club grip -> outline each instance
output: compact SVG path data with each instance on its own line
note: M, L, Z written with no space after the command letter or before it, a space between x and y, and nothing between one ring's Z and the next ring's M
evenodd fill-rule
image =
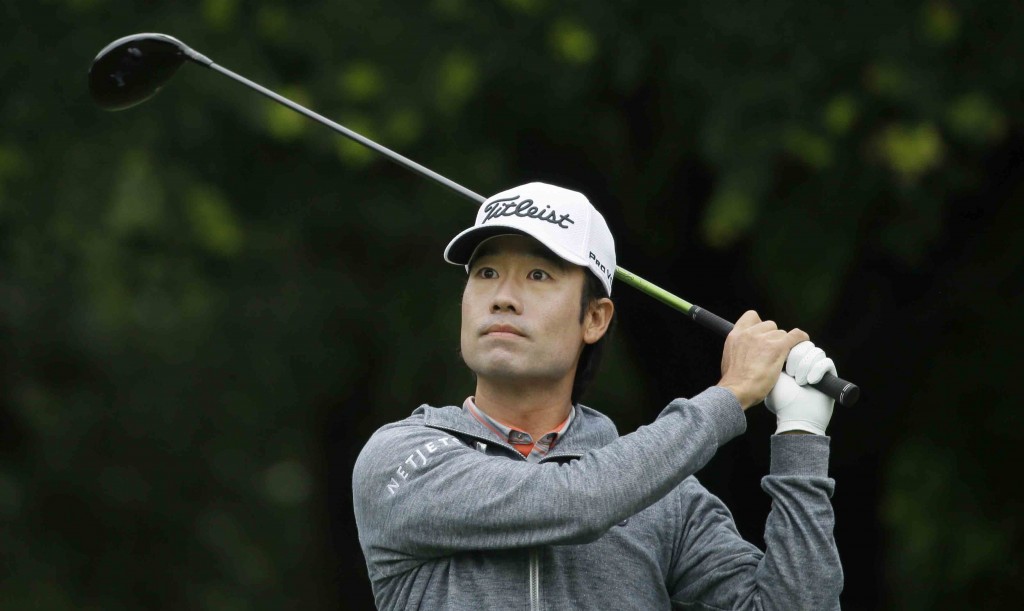
M857 385L847 381L830 373L826 373L819 382L811 385L815 388L828 396L833 398L841 405L848 407L854 405L859 399L860 390Z
M697 323L711 330L722 337L726 337L734 329L734 324L698 306L693 305L689 313L692 319Z
M820 381L811 385L821 392L834 399L841 405L848 407L853 405L858 401L860 392L859 387L852 383L827 372ZM695 322L713 331L724 338L734 329L734 324L694 304L688 313Z

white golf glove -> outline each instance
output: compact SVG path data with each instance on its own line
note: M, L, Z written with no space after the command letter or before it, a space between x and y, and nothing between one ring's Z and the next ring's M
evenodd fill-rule
M815 347L811 341L805 341L794 347L788 355L784 372L780 374L778 381L765 400L766 407L777 416L777 434L795 430L800 430L824 436L833 411L834 400L821 392L805 385L816 383L828 372L836 376L836 369L832 360L826 357L824 351Z

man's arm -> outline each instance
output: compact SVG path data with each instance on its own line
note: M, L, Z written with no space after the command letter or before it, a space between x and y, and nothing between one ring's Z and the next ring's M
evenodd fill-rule
M688 481L680 491L682 517L685 521L668 584L673 601L691 604L699 603L709 608L780 609L838 609L843 582L843 574L833 534L834 516L830 501L835 482L827 476L829 438L816 435L774 435L772 439L771 472L762 481L762 487L772 498L772 507L765 526L765 553L741 538L729 512L721 501L693 480Z
M659 500L707 462L718 447L745 429L745 419L733 394L715 386L693 398L673 401L654 422L566 464L521 462L483 454L439 430L406 421L384 427L373 436L357 459L353 476L355 514L361 542L371 568L385 575L396 574L419 559L468 550L515 548L549 544L582 543L595 540L615 524Z
M753 311L743 314L726 340L722 363L723 381L690 400L674 400L655 422L567 464L531 464L487 456L429 428L413 423L396 423L377 432L358 457L353 475L355 513L361 544L372 570L388 576L421 559L467 550L515 548L549 544L583 543L595 540L615 524L656 502L705 464L720 446L746 428L742 410L760 401L773 387L790 349L808 336L800 330L782 331L772 321L762 321Z
M669 586L675 600L686 603L698 602L714 608L837 609L844 579L833 535L834 515L830 500L835 484L827 475L829 439L824 435L833 410L833 400L809 386L829 371L836 374L834 363L808 340L791 349L786 361L786 373L781 373L765 404L777 417L777 434L772 437L771 473L762 480L762 488L774 499L765 530L766 553L740 539L727 509L703 488L681 494L693 506L680 510L686 521L683 541L678 545Z

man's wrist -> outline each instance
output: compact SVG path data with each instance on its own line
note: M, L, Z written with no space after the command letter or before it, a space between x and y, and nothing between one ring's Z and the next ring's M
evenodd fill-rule
M805 419L795 419L791 420L778 420L775 435L794 434L809 434L823 436L826 434L824 428L818 423Z
M770 473L774 475L790 475L827 476L830 438L826 436L812 435L806 435L798 438L793 436L779 435L770 436L771 456Z
M736 399L740 405L741 409L745 411L760 401L756 399L752 399L748 396L746 396L736 387L728 383L723 383L720 381L716 386L724 389L730 392Z

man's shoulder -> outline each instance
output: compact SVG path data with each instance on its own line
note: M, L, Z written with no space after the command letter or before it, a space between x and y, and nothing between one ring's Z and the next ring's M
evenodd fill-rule
M456 426L465 420L462 408L450 405L444 406L435 406L423 404L413 410L407 417L384 424L371 435L370 440L379 437L387 437L403 433L410 433L418 429Z
M383 461L389 464L398 456L426 446L431 453L440 447L446 448L464 445L457 435L459 426L466 421L461 408L452 406L437 407L421 405L405 418L385 424L376 430L365 443L360 451L355 464L355 473L360 473Z
M385 424L376 430L366 442L363 452L376 447L389 447L397 444L412 443L439 435L471 436L478 437L482 434L477 428L475 421L467 418L462 407L450 405L442 406L423 404L412 411L410 415L402 419Z
M619 437L617 428L610 418L597 410L581 404L576 404L574 418L564 437L559 443L559 451L567 453L582 453L589 449L598 448L610 443Z
M586 428L595 430L605 434L610 434L618 438L618 433L617 428L613 421L608 416L594 408L581 404L576 404L576 417L580 419L582 423L586 425Z
M462 407L453 405L437 406L422 404L412 411L409 416L383 425L374 432L366 443L366 447L387 446L407 440L429 437L441 431L461 436L482 437L487 435L487 431L473 419L467 417ZM616 426L610 418L599 411L581 404L576 404L576 415L566 438L567 443L571 438L575 443L565 445L581 445L587 447L600 447L615 440L619 436Z

